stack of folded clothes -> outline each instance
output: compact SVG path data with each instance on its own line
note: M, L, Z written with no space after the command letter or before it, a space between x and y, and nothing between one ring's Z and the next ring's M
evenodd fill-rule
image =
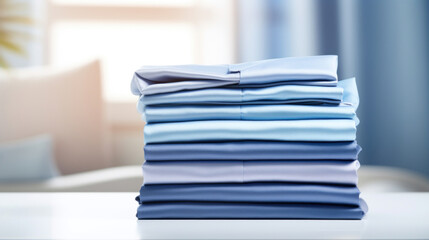
M139 205L136 217L141 219L361 219L367 211L367 205L359 196L357 171L359 167L358 156L361 147L355 142L357 121L356 112L359 101L355 79L337 80L337 56L316 56L307 57L275 59L238 64L205 66L201 65L159 66L143 67L136 71L132 83L132 92L139 96L138 109L147 123L144 130L145 142L145 162L143 166L144 183L137 198Z

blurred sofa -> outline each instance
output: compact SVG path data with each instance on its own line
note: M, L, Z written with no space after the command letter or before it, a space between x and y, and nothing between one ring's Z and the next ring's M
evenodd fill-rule
M0 71L0 143L7 143L11 141L17 141L39 135L49 135L53 140L53 158L61 174L70 174L110 167L111 161L109 133L105 119L104 107L102 96L102 86L100 70L100 64L97 60L80 65L66 68L50 67L39 67L27 69ZM11 161L4 163L8 159L3 159L3 164L15 164Z
M0 192L137 192L142 184L143 180L141 166L123 166L119 167L116 167L68 175L60 176L45 180L33 182L29 182L21 183L17 182L13 183L0 183Z

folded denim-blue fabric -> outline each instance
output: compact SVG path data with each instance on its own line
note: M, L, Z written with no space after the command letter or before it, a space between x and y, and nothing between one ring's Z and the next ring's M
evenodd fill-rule
M140 190L140 195L136 198L139 203L185 202L223 202L262 203L315 203L328 204L359 205L359 196L360 192L356 186L327 185L300 183L239 183L237 184L191 184L169 185L143 185Z
M325 204L287 203L282 204L276 203L267 204L255 203L217 203L195 202L180 202L158 203L144 203L139 206L137 212L138 219L362 219L368 210L368 208L364 200L360 199L360 206Z
M254 160L352 160L357 159L361 148L355 141L347 142L290 142L268 141L235 141L231 142L179 143L170 143L148 144L144 147L145 161L193 161L216 160L245 160L249 161Z

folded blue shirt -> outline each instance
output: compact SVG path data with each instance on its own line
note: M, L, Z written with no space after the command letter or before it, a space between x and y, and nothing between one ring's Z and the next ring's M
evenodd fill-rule
M220 141L243 140L259 140L282 141L354 141L356 137L356 130L355 121L350 119L331 119L327 120L323 119L321 120L294 120L272 121L225 120L196 121L160 123L147 124L144 129L144 137L145 143L187 142L200 141Z
M145 185L140 188L140 195L135 199L140 203L183 202L222 202L263 203L321 203L328 204L359 205L359 196L360 192L356 186L327 185L315 184L279 183L240 183L236 184L192 184L170 185Z
M138 219L362 219L368 209L366 204L361 198L359 206L324 204L288 203L283 204L275 203L268 204L254 203L218 203L196 202L181 202L159 203L144 203L139 206L137 212Z
M300 105L281 105L234 105L224 106L220 105L210 106L161 106L149 106L145 107L144 120L149 123L164 122L193 121L204 120L293 120L316 119L354 119L357 125L359 121L356 116L354 106L343 104L339 106L322 106Z
M144 185L157 184L181 184L204 183L237 183L260 182L295 182L318 183L353 185L357 185L357 171L359 167L359 163L356 159L355 161L167 161L145 162L143 166Z
M149 144L145 145L144 150L145 161L174 161L207 160L301 160L353 160L358 158L358 155L361 150L360 146L355 141L349 142L289 142L267 141L237 141L233 142L217 142L195 143L171 143Z
M311 56L309 57L299 57L274 59L243 63L239 64L221 65L187 65L165 66L144 66L137 70L134 75L131 84L131 89L134 95L147 95L156 94L186 90L218 87L225 86L238 86L242 87L263 86L268 86L278 83L282 84L332 86L335 86L337 82L337 56Z
M233 105L256 104L270 104L291 103L314 104L333 104L338 105L341 101L343 93L343 88L339 87L300 86L292 85L283 85L274 87L258 88L245 88L241 89L221 88L217 88L178 92L145 96L141 96L138 102L138 111L144 114L146 106L155 105L187 105L191 104L208 105Z
M178 101L162 106L144 106L140 103L139 112L144 111L142 115L143 119L148 123L159 122L185 121L208 120L287 120L310 119L354 119L358 125L359 121L355 113L359 103L359 99L356 85L355 78L338 81L338 86L343 88L343 94L340 105L335 105L325 106L321 105L317 106L289 104L280 104L274 105L269 103L262 105L207 105L177 105Z

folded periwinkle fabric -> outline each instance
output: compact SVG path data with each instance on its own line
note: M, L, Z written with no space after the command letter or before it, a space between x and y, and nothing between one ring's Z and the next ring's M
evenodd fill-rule
M360 166L358 160L350 161L324 161L321 160L317 161L160 161L154 162L148 161L143 164L144 185L155 184L177 184L210 183L239 183L262 182L294 182L321 183L355 185L357 184L357 171Z
M356 186L329 185L294 183L280 183L265 183L213 184L191 184L169 185L143 185L140 190L140 195L137 200L141 203L181 202L229 202L238 203L242 202L257 203L313 203L326 204L359 205L359 196L360 192Z
M145 66L135 72L131 85L132 93L139 96L137 108L146 124L144 131L144 143L145 160L143 167L144 182L136 199L139 204L136 216L140 219L361 219L368 210L366 203L359 198L360 192L357 187L359 166L358 155L361 149L356 140L356 129L359 123L356 111L359 105L359 99L355 78L337 81L337 56L315 56L311 57L283 58L236 64L211 65Z
M353 160L357 158L361 148L356 141L346 142L290 142L268 141L237 141L233 142L215 142L171 143L145 144L144 153L146 161L188 161L192 160L196 161L213 160L244 160L248 161L253 160Z
M285 203L269 204L247 203L216 203L194 202L147 203L140 204L137 211L137 217L140 219L361 219L368 210L366 203L360 198L360 206L355 206L335 204L325 204Z
M253 140L293 141L354 141L356 137L356 128L355 121L350 119L332 119L324 120L296 120L272 121L225 120L196 121L182 122L174 122L150 124L146 125L144 131L145 143L176 142L209 141Z
M165 66L146 66L142 67L135 72L131 85L132 93L136 95L147 95L195 89L201 89L225 86L232 86L236 85L245 86L265 86L277 83L298 85L329 86L335 86L337 82L337 56L312 56L310 57L302 57L274 59L237 64L211 65L187 65Z

